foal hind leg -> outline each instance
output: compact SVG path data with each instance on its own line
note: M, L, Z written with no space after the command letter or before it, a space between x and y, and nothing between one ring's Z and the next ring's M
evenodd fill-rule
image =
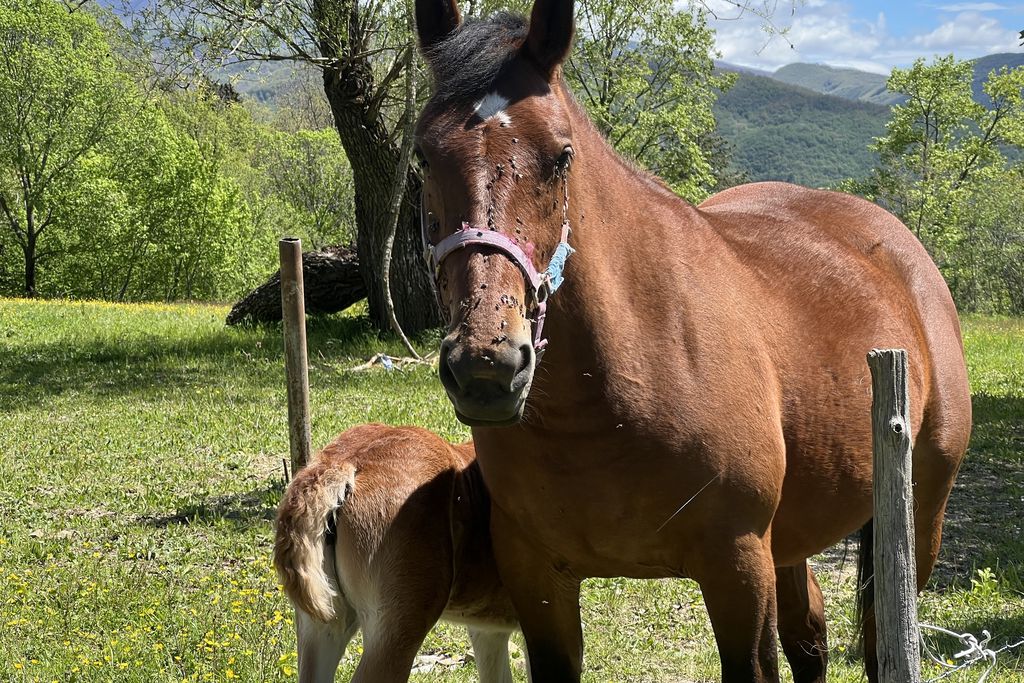
M351 683L404 683L408 680L418 651L429 632L441 617L445 603L398 599L378 608L373 614L367 614L363 624L364 650Z
M513 679L510 665L508 647L510 632L500 630L489 630L472 627L468 629L473 648L474 656L481 683L512 683Z
M721 660L723 683L777 683L779 679L776 635L777 615L776 611L775 572L769 545L765 540L751 534L735 540L732 547L713 553L715 561L701 568L700 575L695 577L700 585L715 635Z
M296 624L298 659L298 677L300 683L333 683L339 662L348 644L358 629L359 623L354 611L346 605L346 611L331 623L318 622L300 609L296 609Z
M776 591L778 606L778 627L780 641L793 673L794 683L825 683L828 660L827 636L822 592L814 574L806 561L797 566L776 568Z

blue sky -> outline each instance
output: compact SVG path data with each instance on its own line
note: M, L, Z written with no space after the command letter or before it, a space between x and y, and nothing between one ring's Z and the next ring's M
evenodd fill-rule
M856 2L839 0L749 0L753 7L774 7L772 22L781 27L788 27L787 36L769 39L762 29L763 21L750 11L740 16L731 0L708 0L704 3L719 17L710 21L718 33L718 47L727 62L769 70L794 62L809 62L851 67L886 74L895 66L905 66L918 57L952 53L964 59L1000 52L1020 52L1018 33L1024 28L1024 1L966 2L937 0L933 2L862 0Z

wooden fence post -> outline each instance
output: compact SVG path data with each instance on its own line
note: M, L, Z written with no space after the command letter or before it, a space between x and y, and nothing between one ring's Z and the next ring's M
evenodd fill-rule
M867 356L872 378L873 400L872 404L874 507L874 568L875 614L877 629L877 649L880 683L921 683L919 631L917 617L917 592L913 513L912 468L912 440L909 405L907 354L906 350L874 350Z
M283 238L279 244L281 271L281 290L288 403L289 434L292 476L309 462L311 453L311 437L304 292L302 251L301 240L294 238Z

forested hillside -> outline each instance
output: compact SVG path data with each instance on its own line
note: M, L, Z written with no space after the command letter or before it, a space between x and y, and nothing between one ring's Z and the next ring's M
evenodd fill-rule
M831 186L847 178L864 176L873 167L877 156L867 148L874 138L884 133L889 108L881 105L853 102L792 86L764 77L741 73L734 87L719 98L715 111L720 133L733 147L733 165L753 180L782 180L815 187Z
M906 98L886 90L887 76L851 69L842 69L819 64L795 63L782 67L769 76L778 81L849 100L869 102L884 105L899 104Z
M746 71L735 71L738 80L735 86L720 96L715 110L719 134L732 146L732 167L751 180L778 179L814 186L830 186L847 178L863 176L872 167L875 157L867 148L873 138L883 133L888 107L854 103L835 97L824 96L806 89L789 86L773 79ZM263 105L270 115L301 98L306 74L301 66L279 63L262 65L258 72L233 73L235 87L245 99ZM787 140L787 148L774 146L766 141ZM721 71L734 71L733 67L719 63Z

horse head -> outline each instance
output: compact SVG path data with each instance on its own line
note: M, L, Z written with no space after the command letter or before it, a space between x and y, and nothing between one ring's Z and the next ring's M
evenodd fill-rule
M440 352L440 377L461 421L474 426L503 426L520 421L543 347L543 323L548 297L561 282L564 262L572 250L568 245L569 175L574 152L570 94L563 85L562 64L570 51L574 30L572 0L536 0L529 20L504 14L488 20L463 22L455 0L417 0L416 11L420 46L435 81L435 92L422 113L416 130L417 152L425 172L422 209L424 245L435 277L441 305L451 323Z

